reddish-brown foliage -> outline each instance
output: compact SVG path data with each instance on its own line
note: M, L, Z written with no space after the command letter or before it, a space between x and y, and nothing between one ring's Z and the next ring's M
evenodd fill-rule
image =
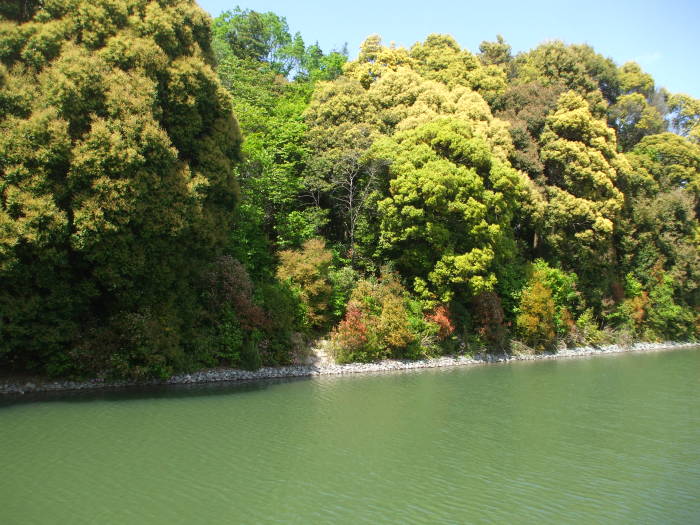
M491 344L499 346L504 345L506 338L506 327L504 321L504 314L500 298L496 293L491 291L481 293L473 299L474 316L477 333L486 341Z
M354 351L362 348L368 343L367 325L364 319L364 315L360 305L355 302L349 302L344 319L339 324L332 334L332 339L342 348L350 351Z
M255 328L264 328L269 325L270 321L265 311L253 302L252 296L253 290L253 285L247 272L241 263L229 256L223 256L216 261L206 276L207 280L210 303L214 310L220 310L230 306L236 314L242 327L247 330L251 330Z
M425 319L438 325L439 328L438 335L439 340L443 340L450 336L454 332L455 328L450 318L450 313L448 307L444 305L438 305L433 311L426 314Z
M643 290L638 296L629 299L630 317L638 327L641 327L647 315L647 311L649 304L649 293Z

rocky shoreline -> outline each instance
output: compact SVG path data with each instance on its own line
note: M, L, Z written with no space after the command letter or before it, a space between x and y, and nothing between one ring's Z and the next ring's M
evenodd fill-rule
M595 347L583 347L562 349L555 353L531 354L478 354L474 356L449 356L420 360L387 360L375 363L327 364L295 365L275 367L265 367L255 371L222 368L198 371L190 374L178 374L166 380L136 381L121 380L115 381L108 381L97 379L85 381L60 381L22 384L12 383L0 384L0 395L18 395L33 392L68 391L152 385L204 383L230 381L249 381L262 379L383 372L417 369L500 363L515 361L527 361L576 357L633 352L657 351L697 347L699 343L662 342L664 343L636 343L628 346L614 345Z

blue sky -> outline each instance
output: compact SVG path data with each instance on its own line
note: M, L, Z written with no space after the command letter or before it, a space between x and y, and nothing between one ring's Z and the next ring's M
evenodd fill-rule
M300 31L307 44L317 41L325 52L347 43L350 57L355 57L360 43L370 34L379 33L386 44L393 41L398 45L408 46L432 33L447 33L453 35L460 44L475 53L482 40L494 40L499 32L516 52L529 50L545 40L560 39L568 43L587 43L619 64L633 59L654 76L658 86L664 86L673 92L683 92L700 99L700 0L637 1L597 0L580 1L482 0L477 2L453 0L394 1L362 0L335 2L312 0L307 1L251 0L238 2L226 0L197 0L199 4L213 16L238 5L258 11L272 11L286 18L292 32Z

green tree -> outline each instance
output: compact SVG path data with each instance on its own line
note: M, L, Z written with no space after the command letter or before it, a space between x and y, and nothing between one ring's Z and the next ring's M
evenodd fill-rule
M503 37L499 33L496 42L482 41L479 47L480 53L479 58L484 65L495 65L503 68L507 71L513 59L511 52L511 46L507 44Z
M589 284L601 282L601 268L611 264L613 225L623 205L623 196L615 184L619 172L631 170L626 159L617 153L615 134L604 122L593 117L585 100L574 92L567 92L560 97L557 111L547 117L545 129L541 137L541 158L544 164L548 204L546 208L543 233L544 239L553 256L567 268L575 268L581 277Z
M1 99L0 133L0 359L15 366L42 369L56 373L97 368L117 370L116 362L139 372L164 374L196 360L195 336L201 313L198 301L201 270L223 251L231 227L238 191L232 168L238 159L241 136L227 95L213 69L209 17L191 1L151 2L133 0L53 1L16 11L5 9L0 38L12 45L0 45Z
M556 341L556 332L555 317L556 313L554 300L552 296L552 290L545 284L543 272L535 271L529 281L527 287L522 291L516 322L517 334L522 338L523 342L539 352L552 349Z
M275 14L236 9L222 14L214 22L214 47L220 60L217 69L224 85L234 96L234 108L246 137L242 150L243 160L238 167L243 203L239 211L241 221L246 225L245 231L240 230L231 239L240 260L255 262L248 268L255 273L271 273L268 241L279 247L297 246L318 234L327 221L326 214L305 197L304 176L308 159L307 128L303 116L316 81L333 79L341 73L346 56L335 51L327 55L316 45L306 47L299 33L292 36L284 19ZM263 51L254 56L241 48L240 39L252 42Z
M635 278L648 297L668 297L670 287L674 306L667 312L684 311L675 327L687 324L688 313L700 303L700 227L697 221L700 172L700 148L683 137L670 133L646 136L627 156L633 169L619 181L625 190L625 209L617 228L616 243L620 271ZM652 330L659 338L662 334L658 324ZM652 317L650 313L646 318L650 323ZM672 322L668 330L675 329ZM638 296L639 292L628 299Z
M642 188L635 189L635 193L646 187L646 193L680 190L688 194L692 200L696 213L700 213L700 147L687 139L671 133L664 133L646 137L636 145L628 157L633 163L635 167L635 175L641 180L636 184L642 184ZM646 186L641 181L646 181Z
M671 120L674 130L683 136L696 143L700 143L700 100L694 98L684 94L676 94L669 97L668 103L671 114Z
M620 91L617 67L612 60L596 53L593 48L587 45L568 45L560 41L556 40L542 44L529 52L520 54L516 59L517 82L538 82L546 86L554 84L563 84L566 89L573 90L587 100L593 113L599 118L604 115L608 103L614 103Z
M647 73L646 74L636 62L628 62L619 68L618 72L620 92L626 94L636 93L642 95L647 99L651 98L655 90L653 77Z
M648 103L644 96L638 93L631 93L619 97L616 103L609 108L609 123L617 130L618 142L623 151L628 151L645 136L661 133L666 130L667 123L656 107Z
M526 172L532 179L537 180L541 179L544 171L544 167L540 159L540 149L539 140L546 123L546 117L556 109L558 98L564 90L563 86L556 84L544 86L537 82L529 82L510 86L498 99L494 105L496 109L495 116L510 123L510 132L514 145L514 149L510 155L510 160L513 166Z
M518 173L495 155L491 145L474 132L474 124L460 120L443 118L394 135L378 143L374 151L376 157L389 160L389 196L379 203L381 237L379 247L386 258L395 262L402 275L414 282L414 289L427 301L448 302L457 290L472 295L492 289L496 279L494 269L497 254L506 244L510 221L524 191Z
M287 76L294 66L294 61L300 58L294 56L296 39L291 36L286 20L271 12L261 13L248 9L243 10L238 6L234 10L225 12L215 19L212 29L218 53L224 56L230 52L236 57L242 60L249 60L265 63L275 72Z

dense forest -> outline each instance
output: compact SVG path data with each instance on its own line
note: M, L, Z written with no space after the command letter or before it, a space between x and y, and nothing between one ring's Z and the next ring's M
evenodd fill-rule
M326 338L338 362L490 351L539 352L569 346L640 340L693 340L700 334L700 100L666 91L635 63L617 64L588 46L552 41L516 55L501 35L469 52L448 35L434 34L408 48L385 45L379 35L368 36L354 61L346 49L327 51L291 32L283 16L236 8L212 19L191 0L10 0L0 6L0 368L59 376L165 377L175 372L222 365L249 368L295 362L315 339Z

